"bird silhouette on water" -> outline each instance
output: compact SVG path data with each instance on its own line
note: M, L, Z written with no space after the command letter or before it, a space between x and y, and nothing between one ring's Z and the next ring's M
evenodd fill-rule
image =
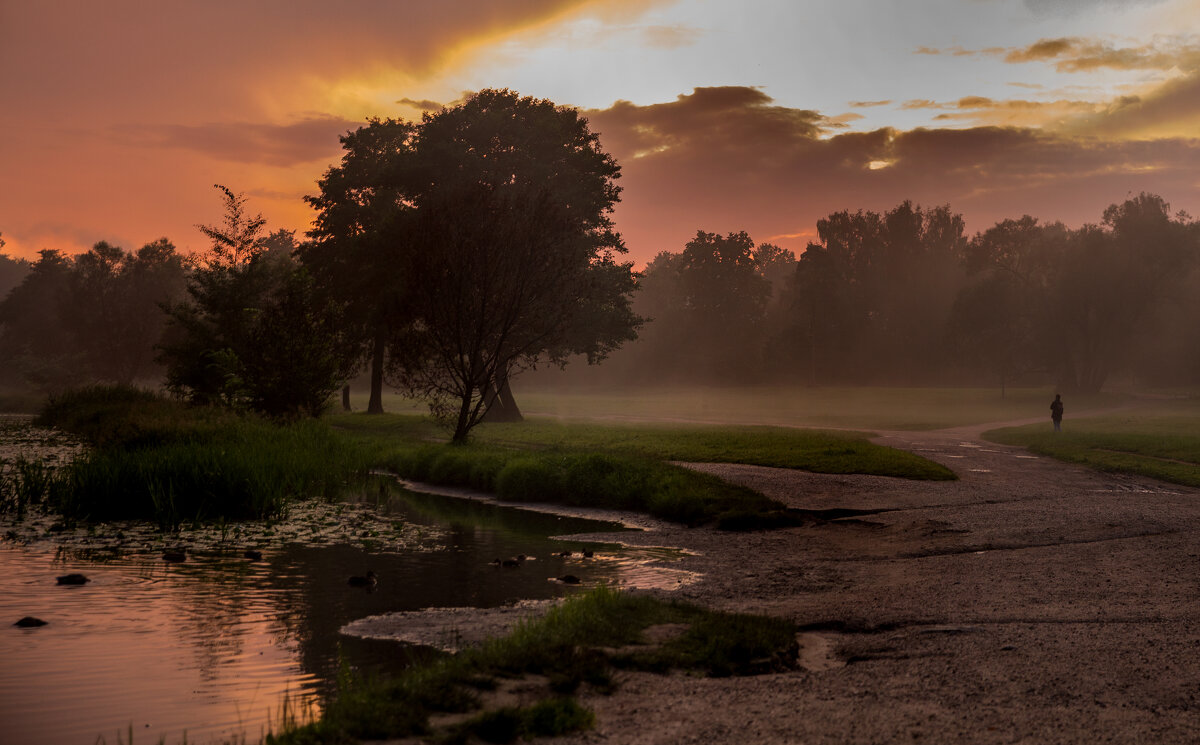
M348 585L356 587L365 587L369 588L377 585L377 574L372 570L368 570L365 575L355 575L348 578Z

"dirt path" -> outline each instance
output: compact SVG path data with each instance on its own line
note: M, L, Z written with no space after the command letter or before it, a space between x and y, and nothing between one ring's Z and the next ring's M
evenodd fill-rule
M867 518L773 532L732 534L664 526L653 534L621 534L623 541L679 545L700 552L683 567L704 573L706 579L677 593L711 607L783 615L802 625L802 670L752 678L721 679L623 674L621 689L613 696L584 695L599 719L596 731L562 742L655 743L1092 743L1096 742L1195 743L1200 734L1200 491L1139 478L1102 474L979 440L987 425L932 432L882 432L876 442L917 452L956 470L960 481L935 483L862 476L831 476L751 466L706 464L695 466L802 508L879 509Z

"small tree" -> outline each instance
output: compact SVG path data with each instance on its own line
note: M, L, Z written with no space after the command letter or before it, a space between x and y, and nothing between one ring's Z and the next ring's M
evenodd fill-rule
M245 211L245 197L220 186L227 209L223 227L197 226L214 241L212 249L192 275L187 288L188 300L169 307L170 326L159 356L167 366L167 387L197 403L251 408L273 416L318 415L328 399L352 370L353 353L338 329L341 322L339 309L324 302L305 273L285 251L268 251L261 235L265 222L260 215L248 216Z

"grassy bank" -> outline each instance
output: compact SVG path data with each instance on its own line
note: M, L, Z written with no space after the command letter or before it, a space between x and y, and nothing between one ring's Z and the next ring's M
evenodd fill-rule
M907 452L874 445L862 433L809 431L784 428L587 424L534 418L519 424L495 424L478 426L468 446L436 444L445 435L422 418L400 415L338 415L329 419L334 426L374 454L380 464L408 479L493 492L504 500L543 502L644 512L665 520L691 525L712 524L725 529L756 529L798 524L805 516L759 493L674 464L669 461L743 463L835 473L862 473L922 479L954 479L951 470Z
M984 433L984 438L999 443L1025 447L1036 453L1106 471L1146 476L1177 484L1200 487L1200 399L1180 399L1168 403L1154 404L1115 415L1085 418L1067 418L1060 433L1053 433L1050 423L1023 427L998 429Z
M216 409L197 408L132 388L96 387L55 397L45 408L39 421L82 437L93 448L48 482L44 500L69 518L99 520L143 517L171 527L185 521L260 518L279 516L293 497L335 496L348 481L372 468L385 468L412 480L491 491L504 500L546 502L643 512L670 522L742 530L796 525L811 517L756 492L677 465L671 461L742 463L834 473L860 473L920 479L953 479L951 470L910 453L872 444L863 433L760 427L719 427L573 423L537 417L520 424L479 426L468 446L445 445L446 434L425 417L344 415L286 425Z
M42 498L46 505L72 520L150 519L168 527L191 521L262 519L282 515L291 499L320 496L333 497L368 468L363 453L320 422L308 421L285 425L220 410L193 407L132 388L98 387L68 393L50 400L38 422L80 436L91 448L46 483Z
M519 737L554 736L591 727L594 717L571 697L584 685L603 692L612 690L612 673L617 668L664 672L679 669L715 676L749 674L788 667L795 659L795 625L781 619L710 612L697 607L602 589L570 599L541 618L523 623L509 635L386 680L344 680L338 695L326 706L320 720L267 738L274 745L309 745L432 735L444 742L464 742L473 736L489 742L511 742ZM533 679L543 685L543 697L523 707L497 706L488 699L508 681ZM661 643L646 643L646 629L672 623L677 633ZM449 712L463 715L434 728L430 716Z

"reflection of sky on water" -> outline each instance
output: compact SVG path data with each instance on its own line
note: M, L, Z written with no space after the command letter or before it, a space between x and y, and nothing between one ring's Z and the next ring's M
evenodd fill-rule
M629 586L677 586L690 575L646 564L679 557L678 551L552 540L546 536L612 530L613 524L521 511L435 496L393 493L386 507L315 504L296 510L285 525L212 526L165 537L144 526L130 524L50 535L48 517L3 525L0 545L0 718L6 739L27 744L116 741L118 731L127 740L130 723L138 740L197 741L244 733L256 739L287 694L295 705L312 705L331 684L342 661L364 671L395 671L433 651L337 633L350 620L388 612L451 606L495 607L523 599L553 598L581 590L549 579L569 573L581 577L584 588L605 582ZM347 586L347 577L370 569L380 575L372 592ZM83 587L56 587L55 576L80 571L93 580ZM493 566L490 561L519 554L537 557L515 570ZM181 565L162 561L163 549L186 546L190 559ZM25 614L51 622L41 629L7 628ZM261 549L263 561L242 558L246 547ZM584 559L580 550L593 548L595 557ZM572 557L551 556L570 549Z

